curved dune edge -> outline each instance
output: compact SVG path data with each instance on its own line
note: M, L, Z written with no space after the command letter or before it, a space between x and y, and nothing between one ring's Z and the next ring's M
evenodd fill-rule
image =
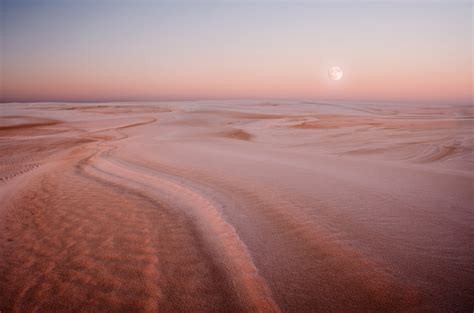
M194 216L199 228L205 237L216 258L221 259L221 264L232 280L239 297L248 312L281 312L273 300L270 291L263 278L259 276L258 271L252 261L247 249L244 244L239 238L234 228L224 220L220 214L216 204L191 188L167 178L150 175L136 171L121 165L110 158L109 150L105 150L89 159L82 169L90 175L98 176L103 178L110 174L124 178L128 181L140 184L145 184L166 194L176 200L180 199L192 212L188 212Z
M269 223L281 233L283 238L292 242L291 246L280 246L296 258L304 258L303 262L291 265L307 269L305 283L311 285L327 282L323 289L313 296L315 304L320 297L335 298L340 302L331 307L324 307L330 311L338 311L352 305L370 311L377 311L383 308L389 311L403 311L421 308L428 311L429 305L418 288L398 279L381 260L375 260L346 244L329 239L331 235L328 231L311 222L307 215L290 198L286 199L277 193L265 191L264 186L253 184L245 187L232 185L224 180L214 180L202 172L193 172L168 167L159 163L155 163L151 166L134 159L123 160L112 157L112 161L129 166L135 166L154 173L158 172L169 177L179 177L180 181L184 180L198 186L201 182L209 186L221 186L226 190L231 190L240 201L239 205L251 207L253 211L258 211L262 224ZM281 289L272 293L277 302L282 300ZM268 285L272 287L270 278L265 277ZM213 189L213 192L219 193L220 189ZM253 192L258 189L258 193ZM282 307L282 311L287 311ZM290 307L289 311L294 310ZM319 307L315 305L310 307Z
M273 299L269 288L253 263L245 245L240 239L234 228L224 220L219 213L218 204L213 202L192 188L164 176L160 177L132 170L111 157L111 151L117 147L115 142L129 137L120 130L156 122L155 118L144 121L132 123L109 129L116 132L119 136L98 145L106 148L87 159L82 168L87 174L102 176L106 173L125 178L126 181L149 185L152 189L156 189L167 195L175 201L182 200L192 212L187 212L192 214L202 233L209 243L208 247L214 251L216 259L221 260L222 265L233 283L238 296L247 312L281 312Z
M472 283L472 254L467 240L471 234L472 172L472 132L464 121L456 126L451 121L441 122L439 130L434 127L439 121L392 123L375 127L362 117L346 125L336 119L332 122L341 128L294 129L287 114L279 117L244 108L233 108L233 112L172 110L163 114L151 108L142 112L105 105L97 110L75 109L52 115L61 125L36 125L0 132L3 154L0 159L0 311L11 312L57 311L235 312L378 311L462 311L473 302L468 290ZM23 116L19 108L7 114ZM247 141L240 130L255 137ZM46 116L36 107L32 114ZM116 109L119 115L103 117Z
M128 221L112 208L102 211L100 207L102 201L112 200L107 194L119 189L132 196L122 197L123 204L130 203L126 214L143 215L140 208L140 198L133 200L133 188L126 187L135 180L149 185L149 176L141 177L139 173L116 165L103 159L114 142L128 137L119 130L155 122L155 118L147 118L113 127L84 133L78 138L65 139L61 152L48 161L47 170L35 173L20 171L25 176L18 180L16 175L3 179L3 184L13 185L28 178L28 183L9 199L7 219L13 224L6 224L8 240L2 243L0 251L5 257L0 266L10 284L0 284L0 293L4 293L5 298L1 307L16 312L47 310L55 311L78 306L108 309L138 305L147 312L162 310L166 312L173 306L162 302L165 293L180 293L179 289L162 284L161 271L168 270L159 264L161 255L151 244L152 238L147 234L149 227L179 229L181 222L167 226L161 219L152 224L142 218ZM198 193L170 181L154 179L153 188L160 188L178 201L183 197L189 210L194 210L195 223L207 242L206 247L212 250L212 260L227 273L225 278L233 285L232 289L220 293L238 298L238 307L249 312L279 312L264 281L259 275L233 228L220 217L212 203ZM110 239L100 238L104 232L113 238L120 233L109 233L122 224L137 234L134 251L143 245L143 253L123 254L127 250L93 248L87 240L99 240L101 246L110 244ZM117 298L124 284L132 285L135 290L144 289L137 300ZM127 272L145 276L146 280L123 281ZM61 298L79 288L83 290L71 298L71 303L65 303ZM111 261L124 263L116 270L103 266ZM65 284L58 275L65 275L76 281ZM186 278L177 284L202 284ZM185 300L186 296L181 301L192 301L186 305L187 310L192 309L194 300ZM148 265L144 268L134 262L147 260ZM181 253L178 259L180 263L190 258ZM184 229L176 234L181 239L189 229ZM107 293L110 288L117 289L117 295ZM103 193L103 200L97 202L98 193ZM197 303L195 309L202 310L202 304ZM121 181L116 179L119 174L124 174ZM60 293L57 298L53 293L55 289ZM71 266L81 268L71 272ZM112 177L101 170L109 170ZM102 188L96 184L103 180ZM70 260L70 253L77 254ZM131 239L124 237L125 243ZM176 245L172 239L169 244ZM203 294L204 299L211 296ZM151 226L141 225L145 222ZM69 145L68 140L75 144Z
M195 191L168 180L150 177L111 162L103 157L112 146L111 142L128 137L119 130L153 121L126 124L111 130L115 133L106 142L77 147L66 157L48 165L48 170L28 176L29 182L8 202L14 207L31 209L13 210L8 220L21 218L22 223L16 223L8 228L8 243L0 249L7 263L0 262L0 270L7 269L12 262L20 266L11 269L7 277L18 281L8 287L0 283L0 290L9 289L4 295L8 301L2 303L13 312L51 310L56 311L79 305L83 308L108 309L131 306L134 302L147 312L161 311L168 312L172 306L162 302L167 292L180 293L180 289L163 284L161 271L166 270L160 263L161 253L151 245L152 235L142 236L149 233L149 228L170 228L174 231L179 225L167 225L161 218L153 223L145 220L127 220L112 208L105 211L100 210L101 204L95 202L99 193L103 194L104 201L113 200L107 194L116 189L133 195L133 183L146 184L168 194L178 202L182 198L186 204L186 209L194 210L195 224L207 242L206 247L212 250L212 262L216 262L226 274L226 278L232 285L232 290L222 291L238 299L238 311L257 312L281 312L273 300L268 287L259 275L244 246L239 240L235 230L222 219L213 203ZM103 232L110 233L111 222L118 227L123 223L129 233L131 225L137 234L144 234L136 238L134 245L143 246L143 253L125 255L114 248L102 249L110 244L110 239L101 240L100 247L93 248L94 243ZM118 297L124 284L130 284L135 290L144 289L136 300ZM126 197L121 199L133 205L126 210L134 215L139 214L140 202ZM127 272L145 275L146 280L123 282ZM75 290L82 290L71 298L71 303L62 302L63 297ZM120 269L114 270L105 264L121 261ZM24 246L16 253L7 247L12 244ZM58 281L61 274L74 280L69 283ZM182 283L191 285L198 282L186 278ZM134 263L140 260L149 264L144 268ZM184 250L177 260L187 260ZM107 293L110 288L117 289L117 295ZM50 292L59 289L60 294L56 296ZM187 310L193 309L192 303L187 303ZM104 187L95 187L101 180ZM202 305L195 308L199 311L203 309ZM177 239L182 238L183 234L178 234ZM207 307L212 311L218 308ZM71 253L77 254L71 259ZM89 199L95 193L95 198Z

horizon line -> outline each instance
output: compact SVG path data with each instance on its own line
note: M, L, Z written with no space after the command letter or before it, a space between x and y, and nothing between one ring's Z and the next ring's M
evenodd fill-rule
M21 104L34 103L38 104L51 103L79 103L83 104L102 103L118 103L141 102L160 102L179 101L186 102L209 101L230 101L234 100L263 101L304 101L327 102L365 103L372 104L380 103L387 104L436 104L438 105L443 104L472 105L474 104L473 99L462 101L456 101L440 100L436 101L432 100L420 100L416 101L410 100L396 100L352 99L332 99L310 98L293 98L249 97L241 97L203 98L198 97L194 98L176 98L154 99L136 99L131 98L123 99L77 99L79 100L71 99L34 100L0 100L0 104Z

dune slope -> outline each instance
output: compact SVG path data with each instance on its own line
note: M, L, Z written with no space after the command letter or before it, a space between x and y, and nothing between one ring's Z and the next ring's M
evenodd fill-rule
M180 312L451 311L471 310L474 304L474 253L471 242L474 237L473 190L473 115L472 107L410 106L298 102L215 101L204 102L83 104L1 104L0 125L0 310L6 312L125 311Z

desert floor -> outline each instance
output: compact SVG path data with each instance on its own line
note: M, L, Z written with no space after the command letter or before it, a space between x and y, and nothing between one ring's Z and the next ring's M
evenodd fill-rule
M110 312L289 312L472 311L474 307L474 127L473 106L453 106L357 104L249 100L245 101L213 101L80 104L70 103L0 104L0 312Z

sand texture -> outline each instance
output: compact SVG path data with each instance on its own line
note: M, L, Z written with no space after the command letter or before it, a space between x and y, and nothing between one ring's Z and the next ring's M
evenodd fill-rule
M0 104L0 312L426 312L471 312L474 307L474 109L470 106L353 104L286 101L208 101L78 104L72 103Z

